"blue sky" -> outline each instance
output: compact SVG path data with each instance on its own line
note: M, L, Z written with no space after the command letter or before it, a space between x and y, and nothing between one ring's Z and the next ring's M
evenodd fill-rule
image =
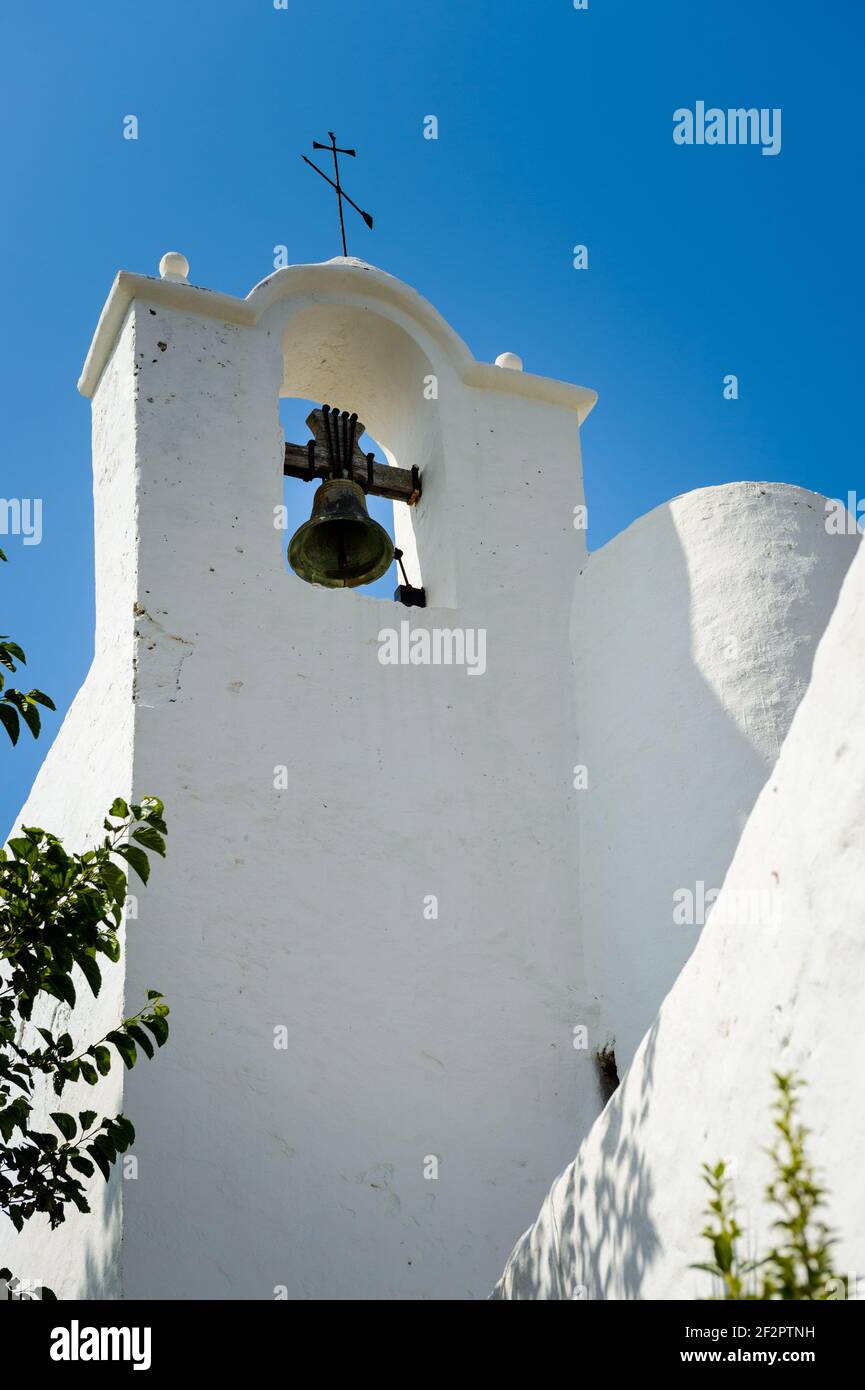
M25 645L30 675L59 705L39 743L1 751L0 830L9 825L92 658L93 604L89 407L74 388L98 313L118 267L151 274L168 248L186 252L193 282L242 296L272 269L274 245L286 243L292 262L325 260L340 251L332 194L299 160L330 129L360 153L346 168L346 187L377 219L373 233L351 216L348 249L411 283L434 303L482 360L516 350L530 371L594 387L601 398L582 434L592 549L661 501L694 487L740 479L783 479L835 496L863 490L857 398L861 392L861 79L863 8L856 0L731 0L713 7L690 0L591 0L585 12L568 0L369 0L289 0L285 11L268 0L87 0L87 4L5 6L0 31L0 155L5 315L0 354L3 390L0 496L43 498L43 541L38 547L0 536L11 562L0 571L0 627ZM701 100L720 107L781 107L782 153L767 158L755 147L679 147L672 142L673 111ZM723 400L726 373L739 376L739 400ZM573 270L572 247L589 247L589 269ZM139 140L121 138L128 113L140 119ZM422 139L423 118L439 119L439 140Z

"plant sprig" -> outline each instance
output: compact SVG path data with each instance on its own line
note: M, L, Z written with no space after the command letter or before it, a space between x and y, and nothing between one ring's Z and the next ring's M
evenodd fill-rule
M848 1278L835 1272L830 1251L836 1242L828 1225L815 1214L825 1203L825 1194L806 1151L807 1130L797 1119L799 1093L805 1083L790 1073L773 1073L777 1094L772 1109L775 1140L768 1152L772 1165L772 1177L766 1189L766 1198L780 1213L771 1226L783 1235L762 1259L743 1261L739 1254L739 1242L744 1233L736 1218L734 1193L724 1162L703 1166L703 1177L712 1194L707 1208L709 1222L701 1234L711 1244L712 1260L690 1266L711 1275L720 1282L722 1300L752 1301L756 1300L825 1301L848 1296Z

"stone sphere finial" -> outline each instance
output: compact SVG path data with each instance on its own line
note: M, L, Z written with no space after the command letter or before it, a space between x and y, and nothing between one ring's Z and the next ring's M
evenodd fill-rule
M188 283L189 263L187 259L181 252L169 251L162 256L159 265L159 270L161 278L172 281Z
M518 371L523 371L523 361L517 354L510 352L504 352L495 359L495 365L500 367Z

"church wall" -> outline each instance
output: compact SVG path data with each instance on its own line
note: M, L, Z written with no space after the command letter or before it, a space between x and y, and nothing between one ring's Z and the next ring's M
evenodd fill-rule
M600 995L605 1042L614 1047L620 1076L700 935L703 895L718 892L753 804L768 777L809 679L815 646L827 623L857 542L854 536L827 535L824 499L802 489L771 483L740 483L690 492L653 511L588 559L576 583L572 622L577 696L577 760L586 767L588 786L578 793L581 824L579 867L588 975Z
M865 1216L857 1156L861 1143L860 1078L865 1032L860 994L865 962L865 927L861 875L865 846L865 721L861 694L865 684L865 556L860 547L816 656L812 681L794 718L776 766L757 800L707 927L639 1047L630 1071L571 1164L554 1184L534 1225L516 1245L495 1297L539 1299L691 1299L711 1296L711 1279L688 1266L707 1257L701 1238L708 1189L700 1178L701 1163L730 1162L750 1252L767 1249L773 1213L763 1197L770 1170L772 1070L792 1071L805 1080L799 1116L809 1129L808 1152L830 1197L826 1217L840 1239L833 1256L836 1269L852 1276L851 1290L865 1293ZM778 907L756 926L742 926L737 903L756 888Z

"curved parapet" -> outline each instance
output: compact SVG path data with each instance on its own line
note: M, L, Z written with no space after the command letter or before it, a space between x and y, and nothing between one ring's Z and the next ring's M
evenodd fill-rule
M573 410L581 424L598 399L594 390L475 360L466 344L427 299L398 278L355 258L336 258L327 262L283 267L259 282L244 299L189 284L185 279L149 277L124 271L118 272L101 315L78 384L79 392L92 397L132 302L138 298L197 317L253 328L282 304L317 302L357 303L409 328L410 335L434 343L465 385L533 399Z
M600 998L601 1017L621 1073L697 940L751 809L771 769L810 678L813 656L855 550L856 537L827 534L824 498L795 487L768 483L741 483L689 492L645 516L587 561L576 585L572 624L577 696L578 757L588 784L579 794L579 859L587 974Z

